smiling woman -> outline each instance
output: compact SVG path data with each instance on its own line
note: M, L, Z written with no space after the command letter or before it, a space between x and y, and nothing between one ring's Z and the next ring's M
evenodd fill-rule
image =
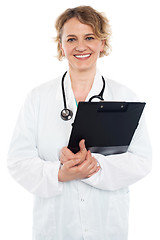
M109 40L111 33L108 21L106 17L89 6L82 6L72 9L67 9L56 21L58 52L58 59L61 60L64 56L67 60L69 69L65 74L34 89L28 96L19 115L15 131L10 146L8 160L8 167L13 177L30 192L35 196L33 227L33 240L85 240L83 239L102 240L127 240L128 228L128 207L129 203L128 198L128 187L142 178L150 171L151 163L151 154L150 147L143 116L138 126L133 139L126 153L106 156L87 150L84 139L79 142L79 152L73 153L67 146L73 123L77 110L77 103L80 101L88 101L94 97L106 101L137 101L136 95L132 91L118 83L109 79L103 77L97 70L96 66L98 58L109 54L110 50ZM62 119L61 111L63 104L64 99L64 114ZM73 113L68 117L66 111Z
M100 57L101 57L105 55L109 55L110 51L111 51L111 47L109 43L111 34L111 30L108 19L107 19L105 15L96 11L96 10L89 6L80 6L80 7L68 9L58 17L55 26L57 31L57 35L56 39L55 39L58 44L57 48L58 52L58 59L62 61L63 56L61 52L61 48L60 45L62 37L63 29L64 24L69 20L73 18L75 18L79 20L82 24L85 24L91 26L92 30L97 39L105 40L104 48L102 52L100 53Z
M96 37L91 26L89 25L83 24L76 18L72 18L65 23L63 27L63 32L61 38L60 47L62 52L62 56L64 56L67 58L69 65L70 73L72 76L72 72L76 70L77 71L93 70L95 69L97 60L99 56L100 52L102 52L104 48L105 40L101 40Z

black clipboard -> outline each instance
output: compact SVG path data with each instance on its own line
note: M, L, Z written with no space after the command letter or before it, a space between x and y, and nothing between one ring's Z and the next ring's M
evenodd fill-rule
M142 102L79 102L74 122L72 125L73 126L69 140L68 147L71 151L75 153L79 151L79 142L81 139L85 139L85 144L87 149L94 153L100 153L104 155L117 154L126 152L128 148L139 122L142 113L146 103Z

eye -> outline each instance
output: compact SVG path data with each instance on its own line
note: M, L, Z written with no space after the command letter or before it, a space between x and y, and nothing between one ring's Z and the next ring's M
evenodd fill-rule
M92 36L88 37L87 36L86 40L94 40L94 37L90 37Z
M76 40L75 38L70 38L66 41L68 42L72 42Z

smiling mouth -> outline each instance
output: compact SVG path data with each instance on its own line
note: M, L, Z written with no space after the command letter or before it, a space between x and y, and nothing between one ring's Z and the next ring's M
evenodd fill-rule
M84 54L82 55L74 55L75 57L80 59L87 58L91 56L91 54Z

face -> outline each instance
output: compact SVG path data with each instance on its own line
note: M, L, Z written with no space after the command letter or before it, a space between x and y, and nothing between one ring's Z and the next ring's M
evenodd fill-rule
M67 59L69 64L69 68L73 70L83 71L86 70L91 69L95 69L97 60L101 51L103 51L104 45L104 41L97 39L95 35L91 26L89 25L83 24L76 18L72 18L65 23L63 27L63 30L61 42L61 47L62 53Z

